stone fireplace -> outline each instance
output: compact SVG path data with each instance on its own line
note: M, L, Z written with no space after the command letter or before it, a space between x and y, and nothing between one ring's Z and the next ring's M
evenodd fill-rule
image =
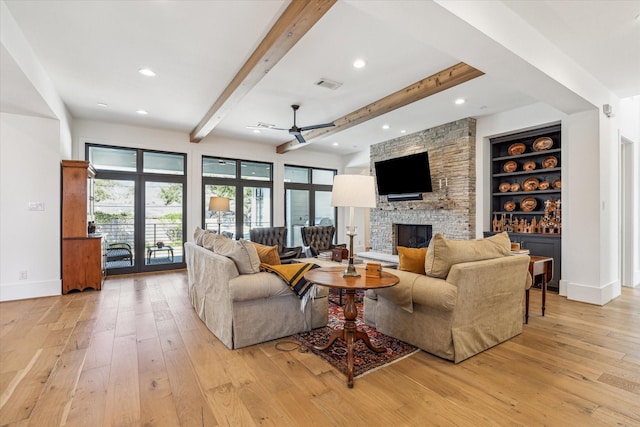
M394 241L393 254L397 254L397 246L400 246L412 248L423 248L428 246L432 236L432 225L414 224L393 224L393 230L395 238Z
M442 232L446 237L454 239L475 239L476 195L476 162L475 149L476 121L471 117L373 145L370 150L370 162L371 174L375 176L374 162L426 151L429 155L433 192L423 194L422 200L388 201L386 196L378 196L377 207L370 212L370 245L372 251L387 254L397 254L396 245L397 225L430 225L432 233Z

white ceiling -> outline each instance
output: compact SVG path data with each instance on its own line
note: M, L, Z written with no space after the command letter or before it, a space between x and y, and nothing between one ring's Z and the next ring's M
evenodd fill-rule
M6 5L44 67L73 117L192 132L289 3L285 0L199 1L5 0ZM286 131L264 130L255 135L247 126L263 122L287 129L292 123L291 104L301 104L296 124L303 126L331 121L463 60L484 71L485 75L362 124L309 144L309 149L345 154L355 152L370 144L401 136L400 130L410 133L464 117L477 117L537 102L535 90L525 93L496 73L485 70L452 48L451 40L464 34L470 25L458 19L439 36L430 38L428 43L397 22L404 12L409 26L420 12L420 24L436 27L441 7L437 2L373 1L341 0L285 55L201 143L211 143L217 135L257 141L275 146L293 139ZM496 1L507 6L621 99L640 94L640 1L554 1ZM23 89L4 90L24 83L16 76L15 64L2 47L2 112L29 109ZM313 84L323 77L343 83L336 91ZM143 77L136 71L144 66L156 71L157 77ZM359 56L368 62L364 69L354 69L351 64ZM458 44L476 44L473 49L483 49L482 40L457 40ZM459 96L468 101L460 107L452 103ZM497 63L508 60L496 55L491 61ZM135 113L140 108L149 112L145 117ZM383 124L391 125L387 131L380 128Z

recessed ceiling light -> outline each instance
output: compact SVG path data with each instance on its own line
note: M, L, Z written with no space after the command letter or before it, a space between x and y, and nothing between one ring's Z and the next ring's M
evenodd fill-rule
M362 59L356 59L353 63L353 67L356 68L362 68L366 66L366 61Z
M259 134L260 133L261 133L259 129L253 129L253 133Z
M400 133L406 133L406 131L407 130L404 129L400 130Z
M142 68L138 70L139 73L145 76L152 77L156 76L156 73L150 69L146 68Z
M107 104L102 102L98 102L97 105L97 106L102 107L104 108L108 106Z
M382 125L382 129L386 130L390 128L391 127L387 124L383 124L385 125Z
M461 105L465 103L466 101L466 100L462 98L459 98L455 100L455 104L457 105Z
M141 110L138 110L135 112L141 115L147 115L148 113L147 111L143 110L139 109Z
M333 144L331 145L335 146L339 146L339 143L337 142L333 142Z

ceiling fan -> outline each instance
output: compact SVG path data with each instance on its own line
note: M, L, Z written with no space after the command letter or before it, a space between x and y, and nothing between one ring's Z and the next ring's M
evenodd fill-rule
M257 126L248 126L251 128L263 129L262 128L277 130L286 130L290 134L295 136L299 143L304 143L306 142L303 136L302 137L302 132L310 130L322 128L335 126L334 122L329 123L319 124L301 127L298 127L296 123L296 113L300 106L295 104L290 106L293 110L294 119L293 120L293 125L290 129L282 128L277 128L272 125L260 122L259 122Z

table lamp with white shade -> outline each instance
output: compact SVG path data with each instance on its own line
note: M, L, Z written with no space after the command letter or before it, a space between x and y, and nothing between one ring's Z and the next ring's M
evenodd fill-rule
M360 277L354 266L353 247L353 237L357 234L357 230L354 224L354 212L355 208L376 208L376 199L374 177L362 175L336 175L334 179L332 192L331 205L335 207L350 207L350 214L349 225L347 228L347 234L350 240L349 247L349 262L346 269L342 275L348 277Z
M213 212L217 212L218 216L218 234L222 233L221 232L221 213L224 212L230 211L230 206L229 199L225 197L220 197L214 196L210 197L208 210Z

